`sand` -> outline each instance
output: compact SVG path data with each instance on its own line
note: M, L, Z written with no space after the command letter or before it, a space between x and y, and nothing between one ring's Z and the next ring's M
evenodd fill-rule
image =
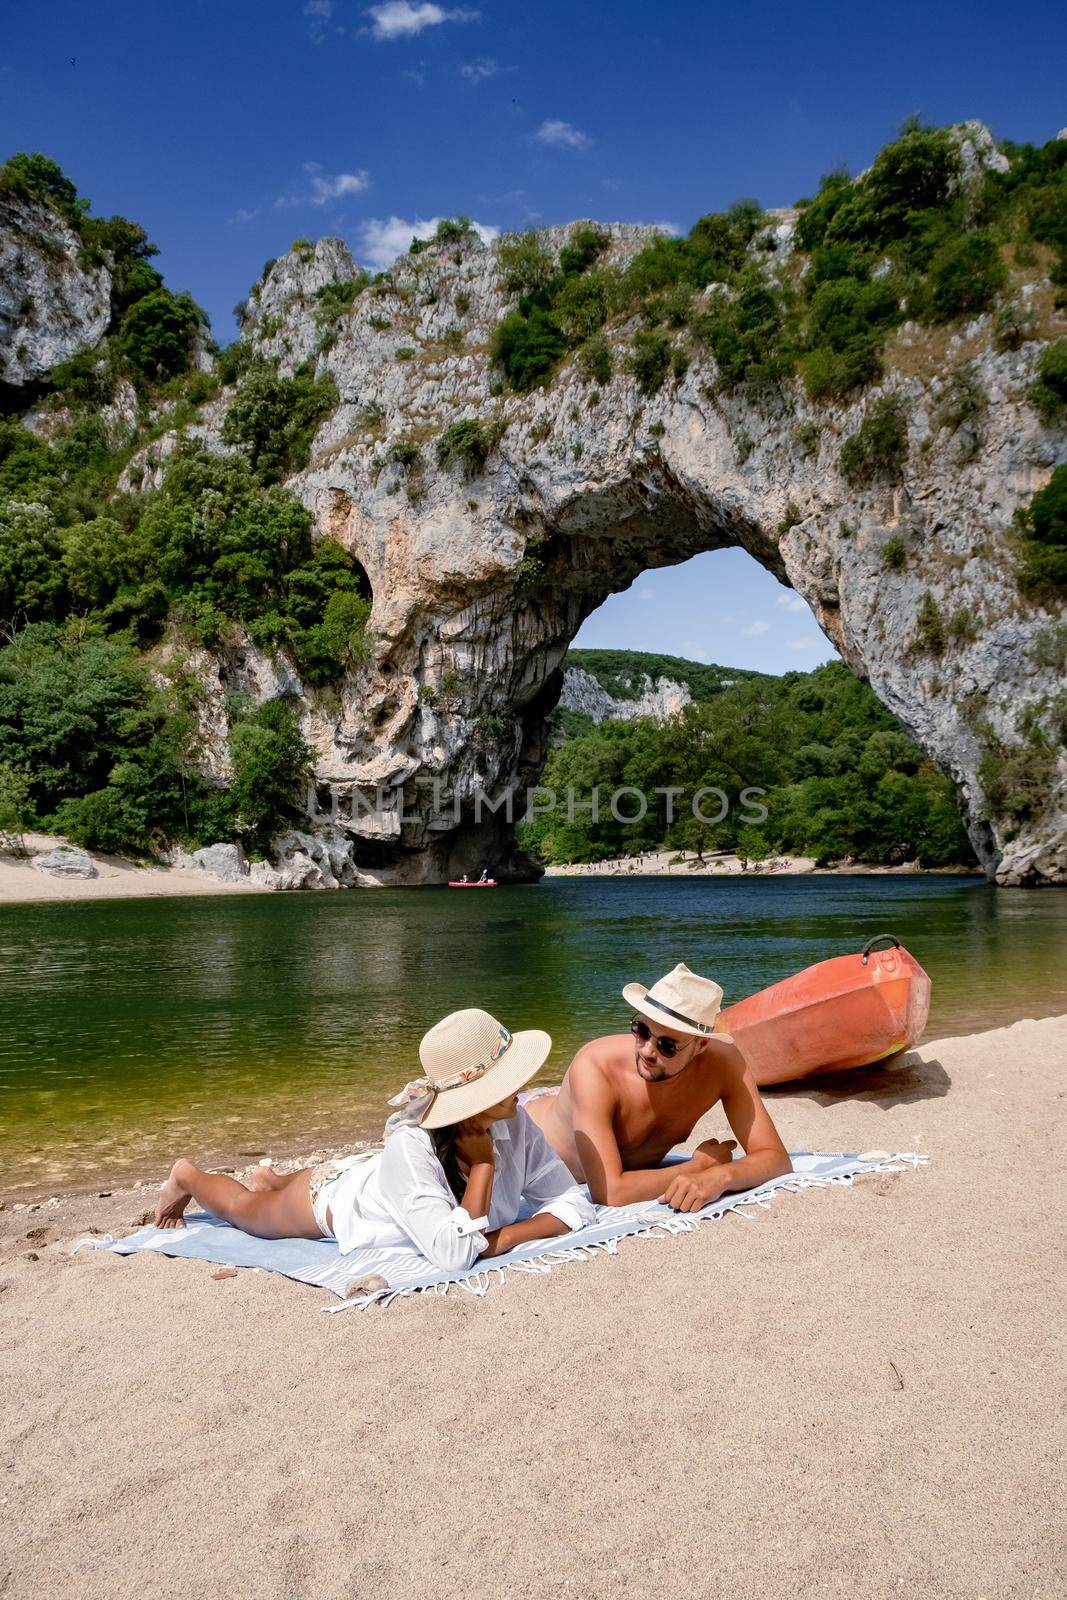
M198 871L137 863L121 857L90 851L98 875L93 878L56 878L33 867L30 858L0 852L0 904L13 903L101 900L153 897L185 897L235 893L240 894L273 892L249 883L225 883ZM45 851L67 842L59 836L27 834L24 841L31 852Z
M199 872L159 865L147 865L111 855L90 851L98 874L92 879L58 879L32 868L30 860L0 852L0 905L12 903L241 894L274 892L250 883L225 883ZM915 873L920 870L912 862L902 867L881 867L857 864L829 869L817 868L813 857L777 856L760 863L745 863L734 855L717 855L698 860L693 852L664 851L633 860L626 858L594 865L580 864L547 867L547 876L718 876L822 873L828 871L854 875ZM26 843L34 852L67 842L56 835L27 834ZM978 869L963 867L931 870L941 872L966 872Z
M978 868L966 865L941 868L923 869L914 861L898 866L884 866L865 863L839 863L831 867L818 867L814 857L780 854L757 862L726 852L721 852L698 857L691 851L660 850L647 853L639 858L621 857L597 863L576 863L546 867L546 875L575 877L636 876L648 877L809 875L899 875L961 873L981 875Z
M1049 1597L1063 1593L1061 1367L1065 1016L926 1045L886 1069L767 1095L774 1117L792 1148L916 1150L931 1156L929 1167L779 1199L750 1221L730 1218L676 1239L623 1241L616 1257L513 1280L484 1299L414 1297L386 1309L321 1316L322 1293L258 1272L214 1282L208 1263L68 1251L85 1225L122 1231L148 1198L130 1193L0 1214L0 1438L0 1593L5 1600L389 1596L729 1596L737 1600L824 1596Z

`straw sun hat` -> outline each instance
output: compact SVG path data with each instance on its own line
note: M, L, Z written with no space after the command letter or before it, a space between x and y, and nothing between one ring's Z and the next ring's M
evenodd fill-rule
M626 984L621 993L631 1006L651 1021L672 1030L700 1037L713 1037L719 1042L732 1043L732 1037L729 1033L716 1031L714 1024L722 1002L723 990L716 982L693 973L683 962L649 988L639 983Z
M455 1124L490 1108L518 1091L539 1071L551 1049L551 1035L539 1029L511 1032L486 1010L470 1008L448 1014L423 1036L419 1052L424 1075L410 1083L388 1102L398 1109L386 1124L387 1133L406 1122L430 1130Z

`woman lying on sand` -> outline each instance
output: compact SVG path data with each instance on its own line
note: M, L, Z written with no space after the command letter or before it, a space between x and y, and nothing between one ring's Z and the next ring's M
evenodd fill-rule
M386 1146L283 1176L261 1169L262 1188L252 1191L228 1176L205 1173L184 1158L178 1159L161 1190L155 1213L157 1227L180 1227L191 1199L222 1220L259 1238L334 1238L341 1250L414 1245L434 1266L447 1271L467 1269L477 1260L499 1255L526 1241L559 1236L594 1221L594 1208L528 1115L518 1107L518 1091L537 1073L551 1049L551 1036L537 1029L511 1034L487 1012L471 1008L448 1015L425 1035L419 1049L424 1073L388 1102L399 1108L386 1122Z

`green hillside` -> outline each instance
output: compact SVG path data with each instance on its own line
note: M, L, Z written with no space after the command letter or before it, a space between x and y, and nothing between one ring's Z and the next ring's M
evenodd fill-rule
M637 698L643 691L643 678L646 674L654 685L661 676L687 685L695 701L707 702L733 683L766 676L755 671L701 663L668 655L617 649L570 649L565 658L563 667L583 670L593 676L613 699Z
M39 408L49 427L32 433L0 391L0 841L27 827L51 828L92 849L153 851L174 840L198 846L236 837L257 851L300 809L297 800L311 760L290 705L280 699L255 708L236 699L230 708L232 784L224 789L206 779L197 709L203 686L189 660L198 647L215 649L245 633L261 648L286 647L307 685L330 685L362 655L370 604L362 571L336 541L312 539L312 517L280 481L306 463L314 428L337 401L333 382L303 368L290 379L238 347L216 354L214 371L201 371L197 349L212 350L204 317L187 294L173 294L149 260L157 251L141 226L122 217L95 218L72 183L47 156L18 154L0 167L0 203L43 206L76 232L82 265L106 265L111 276L111 317L104 339L53 370ZM235 378L241 379L223 431L235 454L223 459L186 440L170 457L162 487L144 496L123 492L120 474L139 450L164 433L183 430ZM127 435L109 432L105 407L119 392L134 396L136 414ZM157 658L164 637L179 648Z
M927 867L974 862L952 784L912 741L901 724L842 661L833 661L813 670L775 677L751 672L664 722L646 717L609 720L595 726L589 718L568 712L540 780L546 790L587 800L599 790L599 816L579 807L571 821L563 804L522 826L522 844L547 863L590 862L665 844L673 848L736 850L755 860L780 851L813 856L822 864L845 857L884 865L916 860ZM610 812L610 795L625 788L645 794L648 810L634 823L621 822ZM713 788L727 797L728 811L718 821L694 813L692 798ZM638 670L632 664L663 659L623 651L602 653L616 661L616 683ZM758 821L744 797L748 789L757 789L765 815ZM677 786L671 816L664 797L667 786ZM680 664L699 672L722 673L726 669Z

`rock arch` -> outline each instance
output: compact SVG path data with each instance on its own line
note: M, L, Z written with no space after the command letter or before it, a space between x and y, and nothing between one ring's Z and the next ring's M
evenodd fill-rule
M349 739L340 723L319 772L338 791L396 794L389 820L347 817L357 834L356 859L385 881L437 881L489 859L505 875L528 875L501 817L473 814L473 794L535 783L546 753L544 720L559 698L562 657L585 617L646 569L674 564L702 551L739 546L804 597L842 655L963 789L965 805L973 792L976 739L965 708L907 647L914 622L879 558L881 543L908 513L903 492L887 492L874 526L828 529L818 508L789 527L782 487L772 481L754 490L733 469L700 482L707 443L689 427L678 450L670 436L625 457L625 470L562 484L545 464L502 456L476 487L502 503L489 529L471 527L469 484L444 481L442 504L392 528L383 542L364 505L331 488L328 526L367 565L377 550L376 660L361 684L359 721ZM976 852L992 874L1002 849L991 824L973 806L967 819ZM800 491L796 462L781 471L790 499ZM658 638L645 644L675 654L675 640ZM1004 657L1004 645L989 655L989 668Z
M545 391L507 395L487 354L492 331L509 306L492 250L471 239L400 259L387 278L359 297L318 362L336 378L341 404L316 438L310 466L289 485L365 567L374 591L375 660L333 699L309 695L306 725L317 754L319 782L334 790L386 791L386 810L350 821L357 856L379 881L437 881L488 856L500 871L520 871L507 825L466 809L475 789L532 780L544 756L544 718L559 691L558 666L583 617L642 570L678 562L700 551L738 544L805 598L845 659L959 787L968 829L982 865L1001 882L1067 882L1067 758L1062 757L1031 817L996 820L983 794L982 777L998 754L1024 760L1027 718L1048 718L1060 684L1038 645L1054 618L1019 600L1011 517L1049 479L1065 445L1041 425L1026 397L1041 344L997 350L988 317L968 325L936 360L913 324L898 330L882 384L843 403L815 407L796 383L760 405L716 391L714 362L700 356L652 395L642 394L624 359L635 324L614 328L614 376L597 390L566 362ZM313 257L287 256L273 266L255 303L272 311L261 329L251 313L242 335L289 370L309 357L315 276L352 273L338 241L321 241ZM841 450L880 393L895 395L907 413L908 458L896 481L851 488L840 471ZM966 357L988 398L979 436L968 453L938 415L946 378ZM436 442L460 418L489 428L481 458L439 464ZM946 627L941 653L923 648L920 607L933 605ZM460 823L430 815L434 781L460 801ZM619 260L639 249L648 231L616 226L610 249ZM789 251L790 214L776 219L781 250ZM903 545L904 565L885 559L890 539ZM562 228L541 236L552 250L568 235Z

